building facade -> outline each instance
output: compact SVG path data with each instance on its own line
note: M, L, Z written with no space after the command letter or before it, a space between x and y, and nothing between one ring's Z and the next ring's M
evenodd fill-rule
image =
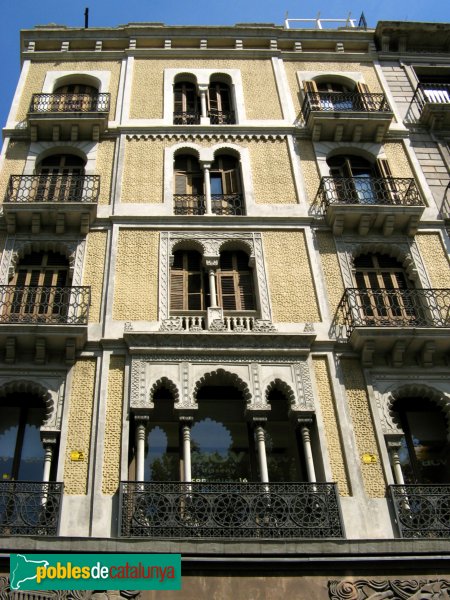
M292 29L263 23L222 27L171 27L156 23L133 23L111 29L79 29L50 25L21 32L22 70L4 134L0 179L2 198L0 344L0 526L4 598L26 598L8 589L8 552L180 552L183 564L183 598L273 598L281 592L296 598L445 598L449 586L450 489L449 428L450 285L448 219L450 112L450 67L447 25L380 22L376 28Z

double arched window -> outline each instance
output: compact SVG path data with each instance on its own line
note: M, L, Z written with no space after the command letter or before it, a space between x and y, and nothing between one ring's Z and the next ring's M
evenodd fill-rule
M201 123L201 117L207 121L201 124L222 125L233 124L236 122L233 107L230 85L220 79L212 78L207 86L198 86L196 82L192 81L188 78L176 80L173 88L174 98L174 106L173 121L175 125L195 125Z

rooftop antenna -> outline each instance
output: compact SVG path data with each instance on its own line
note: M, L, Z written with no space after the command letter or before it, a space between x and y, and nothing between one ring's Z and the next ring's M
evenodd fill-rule
M85 23L84 27L87 29L89 26L89 9L90 8L86 7L84 13Z

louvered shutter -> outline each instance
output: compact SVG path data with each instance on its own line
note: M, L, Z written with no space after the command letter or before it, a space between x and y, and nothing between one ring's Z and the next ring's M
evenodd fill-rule
M321 106L320 105L320 97L318 88L316 82L312 80L303 80L303 86L309 100L310 104L312 110L319 110Z
M371 97L369 88L366 84L361 82L356 82L356 90L359 95L360 100L358 103L358 110L376 111L376 106Z
M184 284L185 278L183 272L177 272L171 271L170 292L170 307L171 311L180 311L185 309L185 301L184 303L185 295L184 291L185 287Z
M226 274L220 273L219 278L219 285L221 305L224 310L237 310L236 294L235 283L235 278L234 274Z
M237 273L238 285L238 297L240 305L240 310L255 310L253 287L252 275L249 273Z
M383 178L383 182L381 187L386 195L386 199L391 202L395 204L401 203L401 199L394 179L388 162L386 159L377 159L376 164L379 175Z
M179 195L183 195L187 193L187 178L185 174L181 173L175 173L175 194Z

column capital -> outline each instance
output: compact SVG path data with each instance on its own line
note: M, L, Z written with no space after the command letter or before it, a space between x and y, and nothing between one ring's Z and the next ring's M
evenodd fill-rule
M199 163L202 169L207 170L209 170L211 167L212 163L211 161L199 160Z
M218 268L219 264L220 256L212 255L204 255L202 259L203 266L208 269L212 269L215 270Z
M198 89L200 93L207 93L209 86L209 84L207 83L198 83Z

